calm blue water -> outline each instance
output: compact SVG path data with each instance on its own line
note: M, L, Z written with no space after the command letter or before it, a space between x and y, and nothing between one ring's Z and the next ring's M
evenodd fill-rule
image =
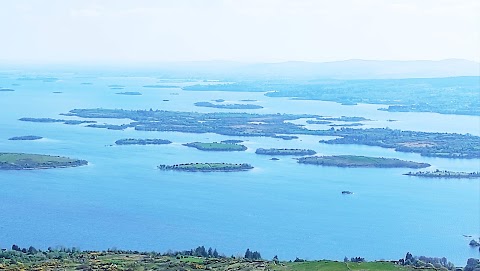
M98 77L80 78L74 74L53 75L60 81L18 80L19 72L13 72L0 77L0 87L13 87L16 92L0 92L0 152L23 152L62 155L88 160L90 165L78 168L29 171L0 171L0 247L9 247L13 244L43 248L60 245L85 249L117 248L160 251L189 249L200 245L211 246L228 255L243 253L248 248L260 251L266 259L277 255L284 260L298 257L313 259L361 256L370 259L398 259L410 250L414 255L445 256L457 265L464 265L468 257L479 257L478 249L471 249L464 235L478 236L480 232L480 180L428 179L402 176L409 169L350 169L301 165L289 157L273 162L266 156L254 155L257 147L311 148L322 154L352 154L391 157L430 163L432 168L467 171L480 170L480 160L463 160L432 158L375 147L348 145L327 145L318 143L319 137L304 136L292 141L264 138L242 138L249 149L245 152L231 153L203 152L180 144L195 141L217 141L233 138L214 134L193 134L166 132L115 131L57 124L18 122L19 117L42 117L67 118L59 115L75 108L91 108L158 109L182 111L212 112L219 109L193 107L194 102L221 98L233 103L243 99L254 99L265 108L248 112L273 113L309 113L332 116L363 116L374 120L366 127L387 127L414 130L480 134L480 118L422 113L391 113L376 110L377 105L343 106L335 103L315 101L296 101L280 98L268 98L259 93L187 92L177 89L146 89L141 86L159 82L159 78L123 77ZM157 171L156 165L181 162L249 162L256 168L249 172L227 173L190 173ZM128 137L169 139L175 144L160 146L110 146L115 140ZM9 137L30 134L44 136L40 141L7 141ZM143 96L126 96L113 94L122 91L141 91ZM109 84L126 85L125 90L110 90ZM353 196L341 196L341 190L355 191ZM120 123L129 121L106 119L98 122ZM179 86L190 83L173 83ZM312 125L312 129L324 127Z

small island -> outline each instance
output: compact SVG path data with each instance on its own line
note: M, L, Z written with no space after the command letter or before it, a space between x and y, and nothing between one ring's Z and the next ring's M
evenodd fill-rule
M28 135L26 136L18 136L9 138L8 140L16 141L33 140L38 140L44 138L40 136Z
M130 92L126 91L128 92L120 92L114 93L120 95L125 95L136 96L143 95L139 92Z
M233 139L231 140L222 140L221 143L234 144L245 142L242 140L237 140Z
M277 138L285 140L289 140L298 139L298 136L284 135L275 135L271 137L273 138Z
M212 100L218 103L225 102L225 100L223 99L215 99L217 100Z
M13 89L5 88L1 88L0 86L0 92L13 92L14 90Z
M193 143L189 143L183 144L184 146L196 148L196 149L204 151L244 151L248 148L247 147L243 145L237 144L217 142L208 143L196 142L191 142Z
M354 193L350 191L345 191L347 190L341 192L343 193L341 194L346 195L351 195Z
M423 168L431 166L427 163L421 163L410 161L406 161L394 158L372 157L349 155L338 155L334 156L317 156L303 157L298 159L298 163L318 165L325 166L348 167L354 167L377 168Z
M284 149L274 148L266 149L262 148L258 148L255 153L257 154L266 155L291 155L298 156L313 155L317 153L313 150L307 149L290 149L282 148Z
M115 141L115 144L118 145L156 145L171 144L172 142L168 140L160 139L138 139L128 138L126 139L122 139Z
M307 120L306 123L309 124L331 124L331 121L321 120Z
M215 104L208 102L197 102L193 104L198 107L208 107L212 108L229 109L259 109L263 108L262 106L250 104Z
M66 120L65 119L64 124L71 125L77 125L87 123L97 123L96 121L92 121L80 120Z
M328 126L333 127L350 127L363 126L364 124L356 122L352 123L342 124L331 124Z
M66 121L61 119L45 118L35 118L26 117L18 119L21 121L32 122L49 123L59 122L63 122Z
M425 171L413 172L409 172L403 175L412 176L430 178L480 178L480 172L458 172L443 170L438 170L438 169L434 171Z
M250 164L244 163L240 164L226 163L185 163L187 164L163 165L159 165L157 169L164 170L186 171L191 172L229 172L244 171L249 170L254 168Z
M168 85L145 85L142 87L147 88L178 88L178 86Z
M58 156L42 155L37 154L15 153L0 153L0 170L25 170L42 169L59 168L76 167L86 165L89 163L84 160L73 159L65 157Z

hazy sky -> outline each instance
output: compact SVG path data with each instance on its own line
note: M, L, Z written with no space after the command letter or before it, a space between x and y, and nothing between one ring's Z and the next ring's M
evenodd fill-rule
M70 62L117 63L205 60L232 60L250 62L305 61L326 61L352 59L400 60L461 58L480 61L480 0L270 0L56 0L0 0L0 62Z

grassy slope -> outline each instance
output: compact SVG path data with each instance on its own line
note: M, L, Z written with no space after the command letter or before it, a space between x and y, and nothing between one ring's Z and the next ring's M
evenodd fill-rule
M30 160L37 163L59 162L63 163L66 162L72 162L77 160L65 157L56 156L44 155L35 154L13 153L0 153L0 162L15 163L19 161L26 160Z

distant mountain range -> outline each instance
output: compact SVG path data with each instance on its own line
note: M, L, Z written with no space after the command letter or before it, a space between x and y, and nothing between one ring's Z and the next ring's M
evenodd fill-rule
M48 71L73 71L86 70L119 73L161 76L165 78L185 78L234 80L251 79L297 79L301 80L324 79L388 79L411 78L427 78L465 76L480 76L480 63L462 59L450 59L434 61L430 60L402 61L365 60L353 59L349 60L328 62L308 62L296 61L273 63L246 63L230 61L210 61L174 62L134 64L86 65L65 64L44 66L40 65L22 66L17 65L13 67L4 63L0 65L0 69L20 69Z
M279 78L304 79L334 78L339 79L376 79L423 78L465 76L480 76L480 63L459 59L449 59L437 61L424 60L412 61L387 61L365 60L350 60L330 62L290 62L249 64L245 63L221 61L203 62L187 62L171 63L168 67L164 65L158 65L161 70L184 73L192 75L215 76L225 77L234 79L243 78L268 78L275 79Z

